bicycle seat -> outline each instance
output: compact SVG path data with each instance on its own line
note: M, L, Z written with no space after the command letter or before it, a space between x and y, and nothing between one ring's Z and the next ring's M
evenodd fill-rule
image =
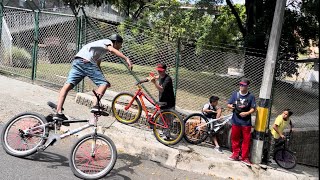
M156 103L160 106L166 106L167 104L167 102L158 102Z

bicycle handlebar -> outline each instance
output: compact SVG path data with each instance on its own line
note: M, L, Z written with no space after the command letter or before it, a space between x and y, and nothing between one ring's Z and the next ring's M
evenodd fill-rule
M138 85L149 81L149 79L144 79L142 80L141 80L135 83L135 85Z

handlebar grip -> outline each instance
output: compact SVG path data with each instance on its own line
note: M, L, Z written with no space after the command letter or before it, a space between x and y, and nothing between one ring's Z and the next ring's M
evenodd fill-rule
M150 81L148 79L145 79L141 80L137 82L136 81L136 85L137 85Z

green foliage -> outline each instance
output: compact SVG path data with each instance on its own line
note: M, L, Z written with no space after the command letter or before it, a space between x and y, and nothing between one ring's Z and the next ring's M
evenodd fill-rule
M32 58L29 52L24 49L25 48L21 48L14 46L13 46L10 54L10 51L6 51L5 54L5 58L10 65L14 67L27 68L31 68L32 62L31 60ZM12 54L12 58L11 56Z

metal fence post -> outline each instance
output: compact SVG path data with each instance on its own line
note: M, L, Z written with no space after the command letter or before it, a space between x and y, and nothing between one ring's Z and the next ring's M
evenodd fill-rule
M36 78L37 63L38 53L39 34L39 10L35 10L34 12L35 18L34 16L35 21L35 25L34 40L33 54L32 65L32 73L31 78L33 82Z
M82 36L81 31L82 33L81 29L82 31L82 16L78 16L76 17L77 27L77 36L76 51L78 52L80 50L81 46ZM83 88L84 84L84 80L82 80L82 87L81 89L79 83L76 87L76 91L79 92L83 92L84 86Z
M174 93L175 99L176 101L176 97L178 85L179 72L180 58L181 44L181 40L182 39L178 38L177 43L176 61L175 67L176 69L175 78L174 89Z
M2 42L1 44L2 40L2 25L3 11L3 0L0 0L0 48L1 46Z

